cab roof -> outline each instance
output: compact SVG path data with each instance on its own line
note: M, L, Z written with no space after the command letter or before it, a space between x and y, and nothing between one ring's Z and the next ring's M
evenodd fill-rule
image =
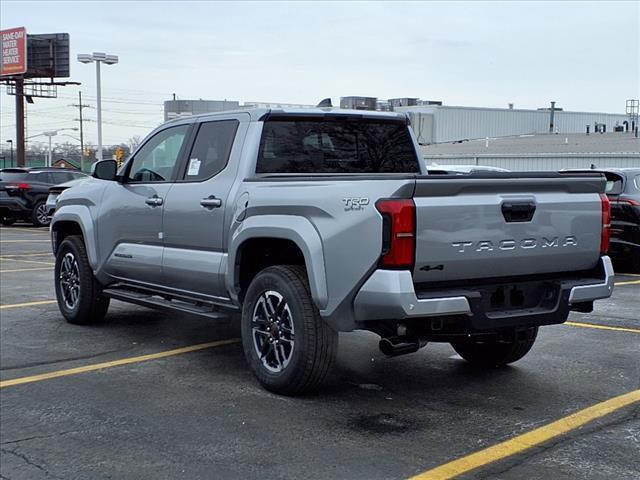
M399 112L384 112L364 110L357 110L334 108L284 108L280 109L260 108L251 108L207 113L177 118L164 123L163 125L188 123L210 119L235 117L240 114L248 114L251 121L262 121L272 117L288 116L295 117L317 117L338 116L353 117L367 119L394 120L407 121L408 117L405 113Z

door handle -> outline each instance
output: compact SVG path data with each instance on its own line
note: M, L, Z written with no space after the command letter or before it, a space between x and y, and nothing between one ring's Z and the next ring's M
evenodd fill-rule
M157 195L153 195L155 196L150 197L145 200L145 203L153 207L160 206L163 204L163 199L157 196Z
M213 195L208 196L210 197L205 198L200 201L200 205L208 209L218 208L222 206L222 200L218 198L217 198Z

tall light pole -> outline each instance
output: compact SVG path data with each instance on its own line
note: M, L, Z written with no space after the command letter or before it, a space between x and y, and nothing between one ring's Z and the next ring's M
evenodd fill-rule
M101 75L100 64L104 63L108 65L112 65L118 63L118 56L114 55L109 55L102 52L93 52L91 55L87 54L78 54L76 59L80 62L86 64L96 62L96 79L97 93L96 97L97 101L97 115L98 137L98 141L97 160L102 160L103 156L102 153L102 128L101 105Z
M43 135L48 137L48 152L46 164L46 167L51 167L52 163L52 137L56 135L57 135L57 131L53 130L55 131L47 131L42 133Z

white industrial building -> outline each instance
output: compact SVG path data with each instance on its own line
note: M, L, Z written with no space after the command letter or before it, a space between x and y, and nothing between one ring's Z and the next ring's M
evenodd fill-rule
M409 114L413 128L416 133L419 143L424 145L465 140L503 137L527 134L540 134L549 133L551 116L551 109L534 110L467 107L457 106L421 105L423 106L397 107L394 111L403 111ZM553 132L561 134L584 133L588 124L593 134L596 125L603 126L606 132L613 132L616 126L632 129L627 115L621 114L578 112L565 111L556 109L553 113Z
M421 145L423 157L428 165L478 165L499 167L514 171L558 170L568 168L588 169L592 166L606 168L610 167L623 168L640 168L640 139L631 132L606 132L587 135L583 133L548 134L512 136L425 145Z

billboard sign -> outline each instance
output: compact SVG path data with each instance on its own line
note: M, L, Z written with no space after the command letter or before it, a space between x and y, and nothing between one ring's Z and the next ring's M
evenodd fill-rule
M68 33L57 33L53 34L43 34L27 35L27 47L28 69L26 73L27 77L46 77L57 78L70 76L70 39Z
M26 52L27 36L25 27L20 27L0 31L0 52L1 56L0 67L0 76L11 76L24 74L27 70L27 57Z

